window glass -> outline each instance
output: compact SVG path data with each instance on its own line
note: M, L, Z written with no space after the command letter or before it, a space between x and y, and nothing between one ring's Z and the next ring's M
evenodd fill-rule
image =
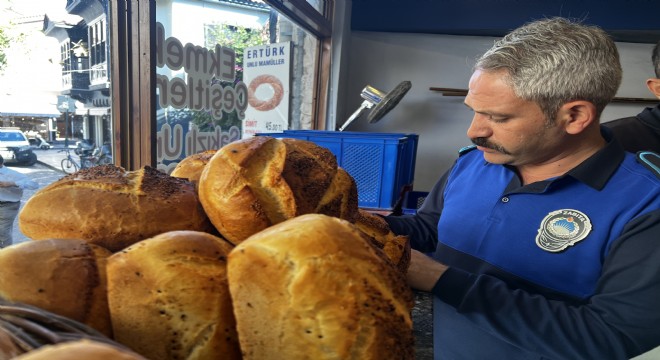
M262 133L290 129L311 129L319 48L319 40L261 1L234 1L156 0L157 104L157 165L159 169L169 173L183 157L205 150L217 149L232 141Z
M44 17L43 11L52 7L47 5L38 12L33 3L4 0L0 9L0 82L2 89L0 96L0 127L13 127L21 130L31 138L40 134L45 140L50 138L51 131L56 129L56 121L62 116L56 106L57 94L66 79L61 77L61 67L70 66L68 59L61 64L61 53L66 51L67 43L57 41L44 35L42 31Z
M0 125L16 127L23 131L30 139L40 137L56 146L62 145L71 146L83 139L90 139L97 147L112 140L112 134L106 132L102 117L110 117L110 101L107 56L107 24L108 0L79 1L67 0L34 0L28 1L6 0L0 12L0 38L6 39L0 42L0 54L4 61L0 61L0 81L3 85L3 94L0 98Z
M102 84L108 81L107 65L106 56L107 58L106 29L106 21L105 17L101 17L89 26L89 70L90 68L89 75L91 85L95 85Z

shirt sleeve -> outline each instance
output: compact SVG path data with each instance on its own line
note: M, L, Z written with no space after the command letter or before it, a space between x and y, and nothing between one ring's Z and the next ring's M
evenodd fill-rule
M446 172L439 180L432 189L422 205L418 210L415 215L389 216L385 217L392 231L398 235L409 235L412 248L427 253L435 251L437 243L437 226L443 205L443 194L449 172Z
M660 344L660 308L657 303L660 296L660 209L630 221L623 233L615 242L604 260L603 270L594 295L582 305L548 298L509 287L503 280L487 275L477 275L451 268L440 277L433 290L434 295L483 328L508 342L537 353L545 358L596 359L627 359L650 350Z
M38 188L39 184L32 180L28 178L23 178L25 179L19 179L15 181L16 184L19 188L24 189L28 189L33 190Z

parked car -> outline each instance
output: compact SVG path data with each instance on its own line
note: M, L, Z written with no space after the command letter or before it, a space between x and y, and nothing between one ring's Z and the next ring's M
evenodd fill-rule
M33 138L29 138L28 140L31 146L38 149L47 150L49 149L53 146L40 136L38 135Z
M0 154L3 158L5 163L10 164L17 164L30 166L35 164L37 160L37 156L34 153L26 136L19 128L0 128Z

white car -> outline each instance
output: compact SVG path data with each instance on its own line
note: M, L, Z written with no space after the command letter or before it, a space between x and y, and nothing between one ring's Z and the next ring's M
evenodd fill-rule
M0 128L0 154L3 158L5 163L9 164L13 163L30 166L36 164L37 158L33 151L27 138L21 130L17 128Z
M28 139L29 142L32 147L37 149L46 150L50 149L53 146L41 137L41 136L37 135L37 136Z

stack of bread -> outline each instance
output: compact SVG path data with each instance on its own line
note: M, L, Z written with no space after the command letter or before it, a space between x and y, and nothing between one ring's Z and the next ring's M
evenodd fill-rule
M0 295L16 301L24 301L87 324L148 359L413 359L412 294L404 279L410 257L408 238L394 235L383 220L357 208L357 192L353 178L339 167L330 151L307 141L256 137L184 159L171 177L148 168L130 172L111 165L78 172L38 191L25 205L18 218L23 233L35 240L0 250L0 270L16 268L16 273L0 281ZM22 285L18 273L39 273Z

